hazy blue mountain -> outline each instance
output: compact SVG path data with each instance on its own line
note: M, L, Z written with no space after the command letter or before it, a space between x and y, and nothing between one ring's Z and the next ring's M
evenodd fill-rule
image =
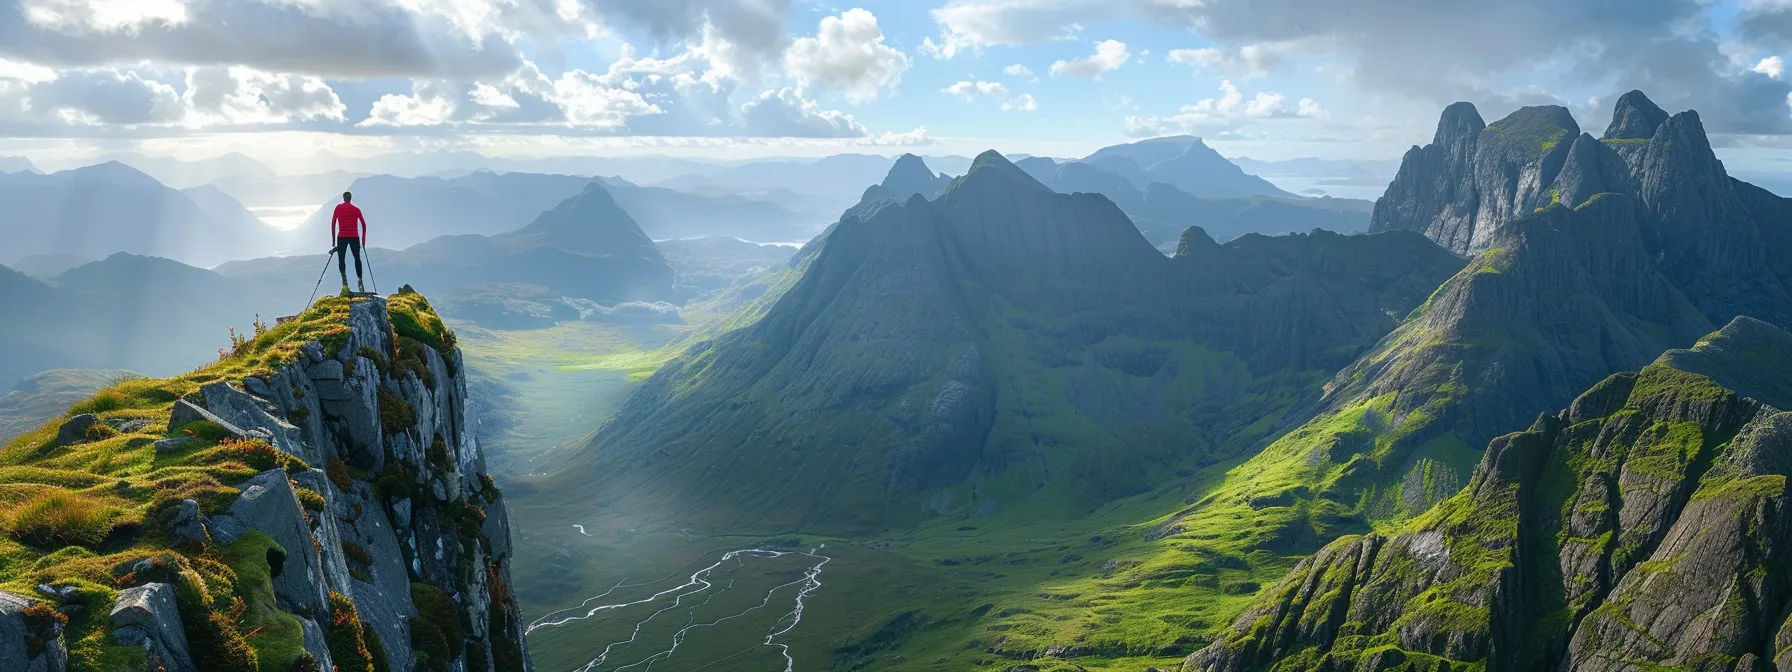
M542 286L567 297L609 304L633 301L674 301L680 297L674 288L675 272L641 228L599 182L583 181L581 191L535 216L525 227L494 235L465 234L442 236L399 250L385 246L374 227L374 247L364 254L373 269L370 279L386 282L379 287L389 293L397 283L410 284L421 291L444 296L457 286L468 284L523 283ZM325 254L233 262L219 267L219 273L262 286L312 287L325 264ZM339 280L333 261L325 277L326 290L336 286ZM471 189L456 188L461 195L485 196Z
M204 205L185 193L168 188L151 177L124 164L113 162L49 174L19 173L0 175L0 203L7 205L9 248L12 257L52 254L102 258L119 251L167 257L202 266L273 253L283 248L283 236L238 206L231 207L225 200L206 197Z
M1246 198L1202 198L1166 183L1154 182L1140 189L1127 179L1090 162L1058 162L1037 156L1015 163L1044 184L1061 193L1097 193L1108 197L1130 217L1149 241L1161 248L1173 248L1186 228L1197 225L1218 240L1228 240L1247 233L1280 234L1320 229L1342 233L1358 232L1367 228L1372 202L1335 198L1301 199L1258 196Z
M652 239L662 239L725 235L766 242L801 241L820 229L811 215L803 215L774 203L733 195L705 196L656 187L643 187L622 179L525 173L497 173L481 170L448 180L436 177L402 178L385 175L359 178L349 188L369 221L369 238L374 244L401 249L443 235L494 235L513 231L533 221L538 215L584 190L595 178L603 181L612 195ZM307 230L326 231L338 195L304 223Z
M282 175L272 178L248 176L230 176L211 181L209 185L222 191L249 207L285 207L307 205L313 206L339 196L352 185L355 180L365 175L343 171L332 171L323 173L291 176Z
M265 164L240 153L233 152L216 157L192 161L182 160L169 157L151 157L138 154L120 154L109 158L135 168L155 178L164 184L177 189L185 189L199 186L223 179L275 180L280 176Z
M1199 197L1239 198L1255 196L1296 197L1261 178L1247 173L1193 136L1171 136L1104 148L1080 160L1127 179L1136 187L1143 188L1154 182L1168 184Z
M0 396L0 444L8 443L19 435L34 429L53 418L62 417L70 406L89 397L96 391L121 379L136 376L132 372L120 370L66 369L52 369L21 378L6 394Z
M33 172L37 172L35 165L25 157L15 156L0 156L0 173Z
M27 255L8 264L12 269L41 280L47 280L74 268L96 261L98 259L69 254L50 254L46 255Z

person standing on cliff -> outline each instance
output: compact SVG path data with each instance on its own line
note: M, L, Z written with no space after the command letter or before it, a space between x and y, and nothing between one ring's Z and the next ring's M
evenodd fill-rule
M342 281L342 288L345 293L348 289L346 270L347 252L351 250L354 256L357 281L356 286L358 292L366 292L362 279L362 248L366 224L361 210L352 203L352 193L344 192L342 196L343 202L336 206L332 218L332 239Z

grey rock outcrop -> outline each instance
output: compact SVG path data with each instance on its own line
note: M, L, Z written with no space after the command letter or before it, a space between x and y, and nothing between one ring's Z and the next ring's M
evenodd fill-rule
M384 298L357 299L350 307L347 338L331 349L314 342L298 347L298 355L264 378L207 384L197 396L204 406L178 401L175 420L212 420L234 434L257 437L315 467L307 470L271 469L238 486L242 494L225 512L198 522L216 544L229 545L255 529L277 542L284 555L269 558L274 592L280 606L300 617L306 648L325 670L330 668L327 637L329 593L338 593L352 601L369 636L380 639L389 670L413 670L417 664L410 644L412 622L418 615L411 596L414 584L429 584L447 595L465 612L460 616L478 645L464 650L488 652L486 660L453 660L452 670L487 670L498 656L529 666L519 610L509 591L510 534L497 491L484 487L485 462L466 411L466 379L458 349L444 352L414 339L396 338ZM336 459L358 475L340 483L325 473ZM175 529L189 534L194 521L177 505ZM395 365L399 354L423 367ZM384 419L404 418L405 426L385 426ZM392 516L400 515L407 523L394 526Z
M64 672L68 670L67 649L62 639L60 626L27 617L25 612L35 601L13 594L0 592L0 670L28 672Z
M113 641L121 645L142 648L146 653L149 670L164 670L168 672L199 672L193 662L172 587L165 583L153 583L120 591L110 614Z
M207 529L209 522L201 512L197 500L185 499L177 503L167 529L171 545L177 547L199 547L210 541Z
M274 469L256 476L242 486L240 497L225 513L214 518L212 528L214 538L221 544L231 545L247 530L257 530L274 540L285 552L285 557L274 567L273 580L275 593L283 607L300 614L320 614L327 610L322 561L303 507L284 470Z
M55 441L57 446L68 446L86 441L86 433L90 428L99 423L97 416L90 414L81 414L73 417L61 424L58 429Z

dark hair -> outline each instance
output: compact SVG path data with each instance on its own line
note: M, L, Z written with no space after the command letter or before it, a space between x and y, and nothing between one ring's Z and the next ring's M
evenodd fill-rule
M343 194L343 198L344 202L352 202L352 193L345 191Z

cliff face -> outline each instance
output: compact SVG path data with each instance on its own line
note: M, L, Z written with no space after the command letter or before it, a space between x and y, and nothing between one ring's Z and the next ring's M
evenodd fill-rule
M1226 635L1187 660L1184 670L1602 670L1673 669L1754 671L1790 667L1792 583L1784 568L1791 551L1786 480L1792 470L1792 386L1792 335L1751 318L1739 318L1690 349L1669 351L1639 373L1617 374L1594 386L1560 413L1539 417L1529 429L1493 440L1467 489L1399 529L1338 539L1304 562L1245 611Z
M466 384L460 351L425 299L407 289L389 298L326 298L297 319L239 345L219 363L175 379L126 381L71 409L71 418L14 441L0 461L10 472L0 501L25 503L7 515L8 536L0 544L0 587L18 594L0 596L0 669L332 670L529 670L516 603L509 593L509 532L501 496L489 477L465 406ZM92 511L92 521L36 518L31 506L54 499L63 510Z
M1576 208L1600 193L1620 193L1638 202L1636 217L1647 250L1663 271L1713 323L1722 324L1739 315L1753 316L1783 327L1792 325L1792 271L1782 259L1792 243L1792 227L1785 224L1786 200L1730 177L1713 151L1696 111L1668 115L1639 91L1621 96L1603 139L1582 132L1564 107L1526 107L1493 124L1484 124L1472 105L1460 102L1445 109L1432 144L1408 151L1397 176L1371 216L1370 231L1401 229L1419 231L1458 254L1473 255L1494 247L1500 231L1540 208L1557 203Z

